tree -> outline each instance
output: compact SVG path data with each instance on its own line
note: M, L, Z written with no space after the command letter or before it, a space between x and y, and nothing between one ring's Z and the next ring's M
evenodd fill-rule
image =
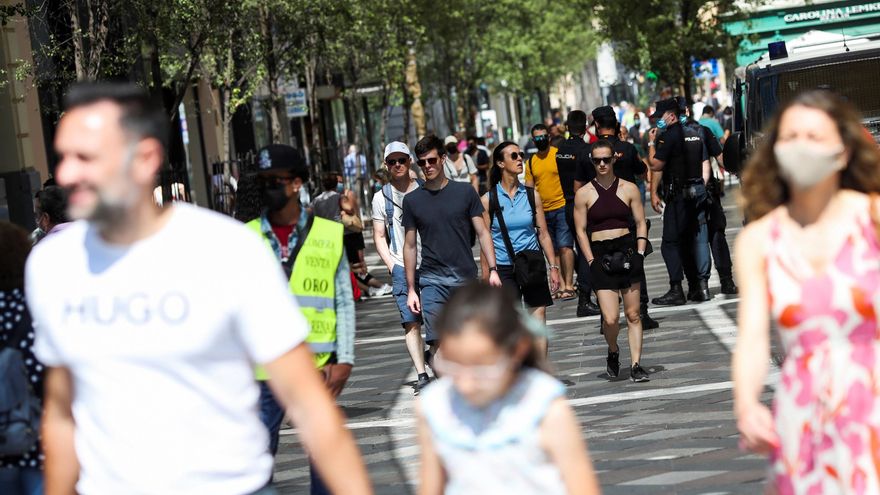
M712 58L729 58L736 43L722 28L719 18L720 14L734 14L740 12L743 3L735 0L649 0L642 2L619 2L611 0L588 0L587 6L597 9L596 18L603 36L614 44L616 58L626 66L656 73L663 81L681 88L689 104L693 103L691 84L693 78L691 61Z

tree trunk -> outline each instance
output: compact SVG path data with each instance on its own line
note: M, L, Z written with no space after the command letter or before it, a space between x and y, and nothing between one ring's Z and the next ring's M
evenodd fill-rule
M74 48L74 62L76 78L79 82L87 78L87 73L85 65L85 59L83 35L80 20L78 4L76 0L69 0L67 6L69 11L72 33L72 37Z
M411 99L405 82L401 82L403 98L403 106L404 132L404 141L409 147L411 144L410 137L411 104L410 106Z
M380 140L382 144L388 143L387 136L387 128L389 117L389 88L383 84L382 101L382 108L380 128Z
M412 97L412 103L411 107L412 115L416 128L416 133L419 139L427 134L425 113L421 98L421 88L418 73L415 48L411 43L408 52L406 68L406 82L407 88Z
M311 143L313 155L317 157L318 163L312 163L313 171L313 176L317 178L320 174L322 168L319 164L323 162L324 156L323 150L321 146L321 133L318 116L318 102L316 94L316 74L317 62L315 56L311 55L306 62L305 69L306 88L309 100L309 119L312 136Z
M282 99L278 82L279 78L277 61L274 50L273 20L271 14L265 5L261 5L259 9L260 13L261 33L264 43L264 56L267 72L267 83L269 94L268 117L269 117L271 133L270 140L271 143L278 143L289 144L289 136L284 136L279 111L279 103Z

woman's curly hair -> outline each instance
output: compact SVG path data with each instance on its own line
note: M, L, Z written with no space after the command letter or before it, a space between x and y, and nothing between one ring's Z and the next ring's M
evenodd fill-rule
M867 193L880 192L880 150L863 125L859 111L850 103L835 93L825 90L812 90L798 95L784 105L776 114L767 128L762 142L744 169L742 177L741 199L746 218L753 222L790 200L790 192L787 184L781 176L773 149L778 139L779 127L783 114L792 107L799 106L820 110L827 114L836 124L849 159L841 175L840 187Z

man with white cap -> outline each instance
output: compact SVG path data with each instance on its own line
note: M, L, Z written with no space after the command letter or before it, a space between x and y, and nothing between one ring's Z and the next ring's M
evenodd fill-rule
M411 177L412 154L406 144L395 140L386 146L384 152L384 162L389 172L390 182L382 187L381 191L374 195L372 203L373 235L375 245L379 255L392 275L394 297L398 307L405 336L406 346L418 374L416 392L429 383L429 377L426 371L424 355L424 343L421 333L422 318L420 314L411 312L407 304L408 286L404 269L403 254L405 231L402 225L403 200L406 195L420 187L420 180ZM417 259L420 260L420 245Z
M444 163L444 174L449 180L457 182L470 183L479 194L479 186L478 171L472 157L466 153L462 153L458 148L458 140L454 135L449 135L444 140L444 146L446 150L447 157Z

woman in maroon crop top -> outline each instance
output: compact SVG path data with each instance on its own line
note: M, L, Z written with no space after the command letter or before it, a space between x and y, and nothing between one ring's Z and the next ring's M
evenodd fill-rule
M620 309L619 297L623 298L624 312L627 320L631 359L630 379L637 382L648 381L648 374L640 365L642 342L642 325L640 317L640 282L643 272L644 253L647 246L647 229L642 200L636 185L616 177L612 168L616 159L611 142L601 139L592 145L591 158L596 171L596 178L576 192L574 215L578 244L590 265L591 285L596 291L603 318L604 336L608 344L607 373L611 379L618 378L620 365L617 338L620 330L619 317ZM635 233L630 229L635 219Z

